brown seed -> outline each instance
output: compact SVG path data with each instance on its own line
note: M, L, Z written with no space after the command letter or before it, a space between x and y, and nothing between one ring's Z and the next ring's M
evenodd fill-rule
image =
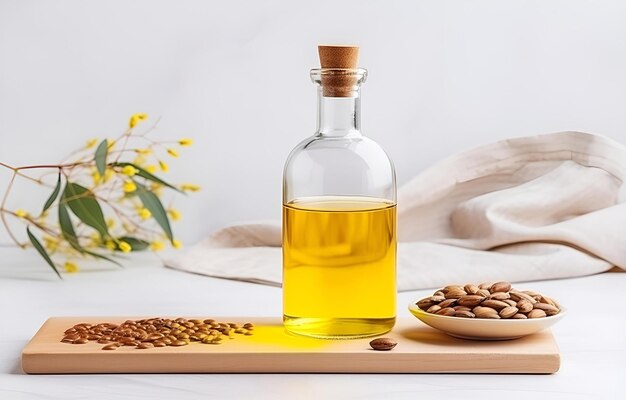
M252 330L248 330L244 335L249 336L253 335L253 331ZM222 338L217 338L220 339Z
M104 344L111 342L109 341L111 340L101 338L101 339L98 340L97 343Z
M465 295L467 296L463 296L458 299L457 303L462 306L472 307L472 308L480 304L484 299L485 298L479 295Z
M489 282L485 282L478 285L480 289L487 289L487 290L494 284L490 282Z
M538 309L543 310L546 314L546 315L550 316L558 314L559 310L558 308L549 304L537 302L533 306L534 309Z
M153 343L149 342L142 342L137 345L137 349L147 349L152 348L154 347Z
M533 304L531 302L526 299L522 299L517 302L516 308L517 307L521 313L526 313L530 312L533 308Z
M416 304L419 308L423 310L426 310L435 304L434 303L431 297L427 297L429 298L426 298L419 300Z
M532 309L527 315L528 318L542 318L546 317L546 313L543 310L539 309Z
M151 333L147 338L147 340L151 340L152 341L161 339L165 336L161 333Z
M543 294L539 300L539 302L548 304L553 306L559 308L558 304L552 299L546 296L543 296Z
M249 330L254 329L254 325L251 323L245 323L243 326L244 328Z
M511 319L527 319L527 316L523 314L519 313L515 314L512 318L511 316Z
M154 347L165 347L168 345L165 342L157 340L158 341L154 341L153 344Z
M472 308L464 306L455 306L453 307L455 311L471 311L472 309Z
M457 299L463 296L467 295L467 293L460 287L453 287L446 292L445 293L445 298L448 299Z
M470 318L474 318L475 316L475 314L470 311L466 310L457 310L454 315L455 317Z
M497 300L487 299L488 300L484 300L481 304L481 306L486 307L488 307L498 311L504 308L509 306L508 304L502 301Z
M499 311L499 316L502 318L506 319L510 318L519 312L519 309L513 306L508 306Z
M511 299L504 299L506 300L501 300L503 301L511 306L517 306L517 302Z
M493 284L489 289L491 293L502 292L507 292L511 290L511 283L505 281L501 281Z
M397 345L396 341L390 338L378 338L369 342L370 345L373 350L382 351L387 351L391 350Z
M432 302L436 304L440 302L445 300L445 296L438 296L433 295L430 299L432 300Z
M441 289L441 290L444 294L449 292L451 290L463 290L463 287L460 285L448 285Z
M473 295L477 293L480 289L478 286L472 284L468 284L464 286L464 289L468 294Z
M74 344L84 344L88 343L89 340L85 337L82 337L77 339L72 342Z
M479 289L476 294L477 295L481 296L486 298L486 297L490 296L490 293L488 289Z
M104 345L106 346L102 347L102 350L117 350L119 346L115 343L111 343L113 344Z
M457 299L446 299L438 304L441 308L452 307L456 305L457 303Z
M438 315L449 316L454 316L456 312L453 307L445 307L447 308L443 308L435 313Z
M443 291L439 290L435 292L434 292L433 296L440 296L445 298L445 295Z
M438 305L434 305L430 307L426 310L429 313L435 313L443 308Z
M511 290L509 293L511 299L517 301L519 301L523 299L527 300L532 304L536 303L538 301L533 298L533 297L528 295L528 294Z
M87 337L88 340L99 340L101 337L101 335L93 334L89 335Z
M171 346L184 346L188 344L185 340L176 340L171 343Z
M473 309L473 312L477 318L499 319L500 317L497 311L492 308L480 306L478 306Z
M494 292L487 298L490 299L491 299L503 301L509 299L510 299L510 297L509 293L505 292Z

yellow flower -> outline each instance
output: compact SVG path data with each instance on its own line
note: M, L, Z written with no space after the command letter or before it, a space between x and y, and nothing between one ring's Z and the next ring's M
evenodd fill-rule
M135 183L132 181L125 181L123 185L123 191L126 193L130 193L136 191L137 188Z
M68 261L67 260L64 264L64 268L66 272L71 273L75 273L79 271L79 267L75 263Z
M131 250L132 252L132 246L128 243L124 241L120 241L118 245L119 249L124 253L129 253Z
M167 172L169 169L169 168L168 164L163 161L159 161L159 165L161 169L163 172Z
M135 157L133 161L133 164L140 166L146 162L146 160L143 156L139 155Z
M57 250L59 242L56 238L49 236L44 236L43 239L44 243L44 247L50 252L53 252Z
M138 210L138 214L141 219L145 220L150 218L152 214L151 213L147 208L142 208Z
M183 138L178 141L179 145L184 146L189 146L193 145L193 140L189 138Z
M135 152L140 155L148 155L152 153L152 149L148 148L143 148L145 149L135 149Z
M173 248L178 249L182 248L183 246L182 242L177 239L174 239L172 242L172 244Z
M110 250L115 250L116 248L116 246L112 239L106 240L105 247Z
M91 244L94 245L99 245L100 243L101 238L99 234L97 232L93 232L90 236Z
M103 177L103 182L107 182L115 175L114 171L110 169L106 169L105 172L104 179Z
M136 168L130 165L126 165L121 169L122 174L129 176L134 176L138 171Z
M20 218L25 218L29 215L28 214L25 210L21 209L17 209L15 212L15 215Z
M167 148L167 153L171 156L175 158L179 157L179 153L174 149L169 148L168 150Z
M154 251L158 251L162 250L165 246L163 242L159 241L155 241L150 245L150 249Z
M157 169L158 168L154 165L149 165L145 167L145 169L146 171L152 174L156 173Z
M167 211L170 217L173 221L177 221L181 219L182 217L181 213L178 210L171 208Z
M200 186L196 184L187 183L180 185L181 190L185 191L196 192L200 190L201 188Z
M95 147L96 143L97 145L98 140L97 138L93 138L91 139L86 141L86 145L85 148L88 149Z
M134 113L130 118L129 122L129 126L131 129L135 127L138 123L147 119L148 115L145 113Z

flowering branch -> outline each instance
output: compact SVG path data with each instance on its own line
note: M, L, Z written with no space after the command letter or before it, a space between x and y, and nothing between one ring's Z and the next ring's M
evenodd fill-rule
M89 140L84 147L71 153L70 158L59 164L28 165L16 167L0 162L0 166L13 172L0 204L0 219L11 239L21 248L34 247L60 278L58 257L66 259L63 265L65 272L76 272L79 266L72 260L79 258L97 258L119 264L114 258L117 254L149 249L155 251L163 250L167 241L176 249L183 245L174 237L170 221L178 221L182 215L177 209L164 207L161 198L165 190L181 193L199 191L200 186L192 184L172 185L156 175L158 170L163 174L169 170L168 164L157 156L158 151L172 157L179 157L179 151L174 146L184 147L192 145L192 139L181 139L175 142L162 142L151 139L146 136L154 127L143 133L136 133L136 126L147 119L147 114L139 113L131 116L128 129L116 139ZM32 214L22 209L11 210L7 208L7 202L15 181L19 177L53 189L39 213ZM53 186L44 182L45 175L37 178L27 175L28 170L56 170L56 182ZM16 219L25 225L28 241L21 242L12 230L7 217ZM36 236L37 231L41 234L42 241Z

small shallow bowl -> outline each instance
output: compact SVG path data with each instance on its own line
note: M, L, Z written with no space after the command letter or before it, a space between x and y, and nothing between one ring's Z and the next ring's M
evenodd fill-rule
M553 325L565 316L566 312L562 307L558 314L542 318L526 319L492 319L468 318L445 316L428 313L420 308L415 304L409 304L409 311L417 318L424 323L449 335L459 338L477 340L506 340L515 339L538 332Z

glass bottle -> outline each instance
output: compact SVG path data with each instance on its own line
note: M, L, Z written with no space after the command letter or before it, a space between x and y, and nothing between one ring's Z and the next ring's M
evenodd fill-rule
M358 47L336 46L319 46L322 69L311 70L311 78L318 87L318 116L317 131L294 148L286 161L283 180L283 315L285 328L292 333L321 338L354 338L378 335L390 330L395 323L396 307L396 185L394 168L389 158L378 144L360 133L360 86L366 79L367 71L356 67Z

